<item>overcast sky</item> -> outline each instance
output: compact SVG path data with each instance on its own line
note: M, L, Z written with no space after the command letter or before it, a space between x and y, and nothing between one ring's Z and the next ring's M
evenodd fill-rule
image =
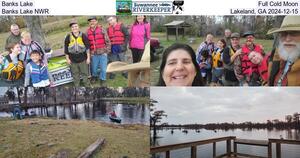
M156 109L165 110L168 116L161 122L167 122L170 124L178 124L201 123L201 124L223 122L234 122L238 123L247 121L258 122L265 122L269 119L277 119L284 120L285 115L294 113L295 112L300 112L300 88L269 88L265 87L263 88L200 88L193 87L189 88L159 87L151 87L151 98L158 101L156 105Z

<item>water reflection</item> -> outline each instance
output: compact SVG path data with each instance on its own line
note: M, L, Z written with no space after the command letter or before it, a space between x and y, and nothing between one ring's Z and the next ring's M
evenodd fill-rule
M92 120L96 120L108 122L111 122L108 115L112 110L116 110L115 111L118 116L122 118L122 124L144 124L149 125L149 116L150 118L149 106L144 104L121 104L109 102L97 102L93 103L86 103L67 106L53 106L46 108L36 108L28 109L29 115L33 115L50 117L54 117L58 119L69 119ZM11 115L8 113L0 112L0 116L6 116Z
M237 129L224 131L226 130L210 130L200 129L200 131L193 130L189 129L185 133L183 129L167 129L169 130L163 129L165 130L158 130L158 138L154 140L151 139L152 146L158 146L188 142L207 139L228 136L235 136L242 139L250 139L267 140L270 138L280 139L280 137L285 139L300 140L300 130L291 129L287 130L273 130L259 129L245 130ZM242 145L239 145L238 150L243 153L261 156L267 156L267 149L264 147L258 147ZM282 157L291 158L299 158L300 152L300 145L288 145L282 144ZM212 144L206 145L197 147L198 157L203 157L208 158L212 157ZM190 148L177 150L171 152L171 158L189 157L190 153ZM217 155L225 153L226 146L225 145L225 141L221 143L217 143ZM165 154L158 154L152 157L163 158ZM273 145L273 155L275 155L275 145Z

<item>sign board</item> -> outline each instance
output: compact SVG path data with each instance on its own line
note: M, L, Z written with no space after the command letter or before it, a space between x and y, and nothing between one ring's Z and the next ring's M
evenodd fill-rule
M50 70L50 75L51 73L54 82L53 86L57 86L68 83L73 82L73 79L72 74L70 68L71 67L65 66L67 67L62 67L54 70Z
M73 82L73 79L71 71L69 66L68 65L64 56L59 56L61 57L54 57L49 59L48 67L49 69L50 74L51 74L54 81L53 86L57 86L72 82Z

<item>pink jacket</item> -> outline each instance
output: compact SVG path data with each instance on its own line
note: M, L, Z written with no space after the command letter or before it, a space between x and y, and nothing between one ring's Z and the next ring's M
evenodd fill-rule
M146 42L149 40L150 40L150 23L143 23L141 24L136 24L132 25L131 30L130 39L130 43L129 43L130 48L143 49L144 49L145 43ZM147 39L146 40L146 41L143 40Z

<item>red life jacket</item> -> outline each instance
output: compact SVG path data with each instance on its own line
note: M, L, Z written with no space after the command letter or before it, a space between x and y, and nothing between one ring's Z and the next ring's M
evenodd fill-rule
M263 59L262 63L259 65L258 70L260 75L264 82L267 82L268 80L268 60L270 56L271 55L266 55Z
M123 32L122 33L121 23L117 23L114 28L112 25L109 26L108 31L108 35L110 39L112 45L113 44L124 44L125 38Z
M254 72L259 73L258 69L258 65L254 64L249 60L248 56L249 54L252 50L249 49L246 45L243 45L242 48L242 60L241 64L242 68L242 74L246 75L251 76L252 73ZM261 54L263 53L262 47L259 45L254 45L254 49L253 51L257 52Z
M87 30L87 35L90 43L90 47L91 51L92 51L99 48L104 48L105 46L105 40L104 36L102 32L102 28L101 26L97 26L94 31L90 28Z

